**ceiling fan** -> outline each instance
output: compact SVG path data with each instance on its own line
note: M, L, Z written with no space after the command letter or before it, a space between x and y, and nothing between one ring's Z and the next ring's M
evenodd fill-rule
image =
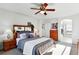
M55 9L49 9L45 8L49 5L46 3L42 3L44 4L41 4L40 8L30 8L34 10L40 10L34 14L36 14L40 13L41 11L45 12L42 14L47 15L46 11L55 11Z

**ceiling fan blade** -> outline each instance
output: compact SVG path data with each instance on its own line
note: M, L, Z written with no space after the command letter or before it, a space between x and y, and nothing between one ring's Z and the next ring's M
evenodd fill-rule
M39 11L34 14L37 14L41 12L42 11Z
M55 9L46 9L46 11L55 11Z
M38 8L32 8L30 9L37 10L41 10Z

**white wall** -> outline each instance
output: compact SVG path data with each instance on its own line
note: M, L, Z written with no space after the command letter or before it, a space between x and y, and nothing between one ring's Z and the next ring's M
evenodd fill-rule
M76 44L79 38L79 14L74 14L76 15L67 16L69 17L59 18L59 22L58 20L59 24L60 24L61 20L66 19L71 19L72 21L72 41L75 45ZM62 39L62 35L60 35L60 28L59 30L59 39ZM59 25L59 26L60 26L61 25Z
M59 22L63 19L72 19L73 25L73 34L72 38L74 43L78 42L77 41L78 38L79 40L79 26L78 28L79 24L79 14L74 15L62 18L54 19L37 19L32 17L28 17L28 16L16 13L10 12L6 10L1 10L0 8L0 32L5 31L7 29L12 29L12 26L15 24L25 24L23 25L27 24L25 23L29 21L33 23L35 27L35 28L39 29L40 34L39 32L40 36L41 36L45 34L46 33L43 34L42 28L42 24L49 24L55 22ZM60 33L59 35L59 39L61 39ZM59 26L60 26L60 25L59 24ZM60 30L59 29L59 31L60 31Z
M40 28L41 24L40 26L41 21L38 19L24 15L17 13L16 13L9 11L0 9L0 33L6 31L4 30L11 29L12 30L13 25L16 24L22 25L26 25L26 21L27 23L28 21L32 23L34 25L36 29L39 29L41 35L41 29L40 31L41 27ZM39 22L37 21L39 20Z
M60 26L61 20L66 19L71 19L72 21L72 43L76 44L79 38L79 26L78 28L79 24L79 14L74 14L76 15L67 16L69 17L65 17L61 18L63 17L56 19L47 19L45 20L44 18L43 24L47 24L55 22L58 22L59 25L57 26L60 27L61 25ZM58 29L58 36L59 40L64 40L66 38L63 38L62 34L61 36L61 31L59 27ZM42 34L43 36L44 34L44 33ZM45 34L46 34L47 33L45 33ZM68 40L67 39L67 41L68 41Z
M43 24L45 24L45 28L46 29L42 30L42 35L46 37L50 37L50 32L51 24L54 23L58 22L58 20L56 19L43 19L42 25Z

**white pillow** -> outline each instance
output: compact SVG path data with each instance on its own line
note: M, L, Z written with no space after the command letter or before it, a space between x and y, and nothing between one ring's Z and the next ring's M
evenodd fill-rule
M25 39L26 37L26 33L22 33L21 35L20 33L20 39Z

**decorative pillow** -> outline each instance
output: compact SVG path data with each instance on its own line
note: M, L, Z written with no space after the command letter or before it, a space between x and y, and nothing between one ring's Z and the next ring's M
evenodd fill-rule
M17 38L20 38L20 34L24 33L22 32L24 31L19 31L15 32L17 33Z
M30 34L28 33L26 33L26 37L29 38L30 38Z
M23 39L25 39L29 37L25 35L27 34L26 33L22 33L21 35L20 33L20 38Z
M17 31L17 38L20 38L20 34L24 34L25 32L27 38L28 36L29 38L29 33L33 33L30 31Z
M33 33L29 33L29 38L34 38L34 37Z

